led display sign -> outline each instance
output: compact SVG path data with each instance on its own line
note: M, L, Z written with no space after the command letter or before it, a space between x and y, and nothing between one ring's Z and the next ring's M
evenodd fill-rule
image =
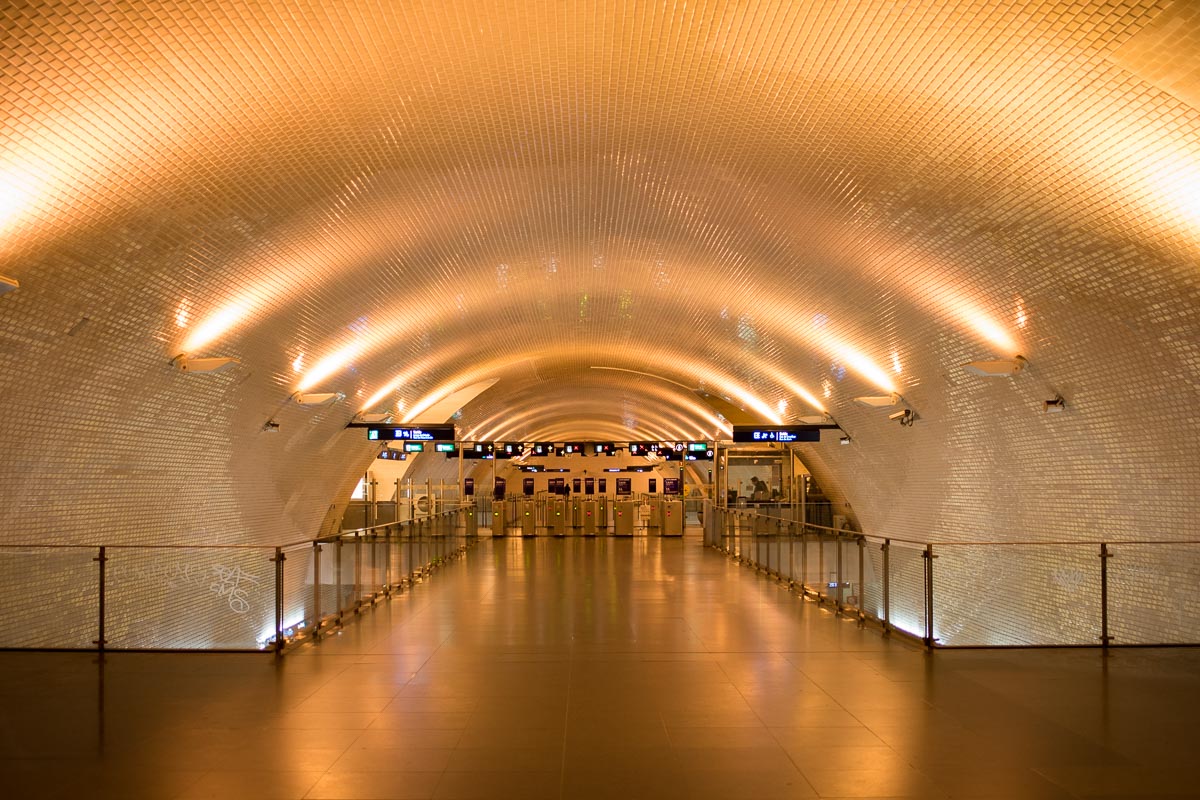
M431 441L453 441L455 437L454 425L434 425L417 427L413 426L374 425L367 428L367 436L368 440Z
M572 478L572 491L578 494L582 491L581 480L580 478Z
M629 442L629 454L635 456L646 456L660 451L660 444L656 442Z
M496 500L502 500L505 498L506 490L506 479L498 477L494 480L493 497Z
M615 444L610 442L598 442L596 443L592 443L591 448L592 452L596 455L613 455L615 451Z
M535 492L535 479L530 477L523 478L522 484L523 488L523 494L526 496L532 496Z
M457 454L458 448L451 442L440 442L435 444L435 448L436 452L451 454Z
M652 494L657 492L657 478L648 478L648 492Z
M703 453L711 450L711 446L706 442L689 442L687 445L687 450L692 453Z
M552 443L544 442L535 442L530 447L532 455L537 456L547 456L553 454L554 450L554 447Z
M768 443L817 442L820 438L820 431L823 426L756 426L734 425L733 430L733 441L741 443Z
M616 495L627 496L631 494L632 480L631 478L616 478Z
M607 479L603 478L598 478L598 491L602 494L607 493Z
M474 479L469 477L464 479L463 492L465 496L470 497L474 496Z
M663 493L666 495L679 495L681 491L680 482L679 478L663 478Z
M390 460L406 460L406 453L388 448L380 452L378 456L379 459Z
M590 495L595 495L595 478L589 477L584 479L585 494Z
M585 446L584 443L576 442L567 442L561 449L561 454L567 455L572 454L584 454L585 450Z
M407 453L418 453L424 451L424 442L413 442L409 441L404 443L404 451Z

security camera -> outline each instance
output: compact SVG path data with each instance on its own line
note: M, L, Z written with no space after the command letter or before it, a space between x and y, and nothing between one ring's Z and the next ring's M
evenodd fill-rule
M908 415L910 412L906 408L905 410L899 411L889 415L889 420L896 421L903 421Z

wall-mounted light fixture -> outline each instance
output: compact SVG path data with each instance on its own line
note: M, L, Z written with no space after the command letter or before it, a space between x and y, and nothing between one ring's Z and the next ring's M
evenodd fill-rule
M345 394L336 392L318 393L307 393L297 392L292 395L292 399L298 404L311 406L331 404L338 401L345 399Z
M901 396L897 393L892 393L888 395L874 396L866 396L854 397L853 401L861 405L869 407L880 408L897 405L901 402Z
M1056 395L1053 399L1045 400L1044 403L1044 413L1060 413L1064 411L1066 407L1064 398L1060 395Z
M850 445L852 440L850 436L844 436L839 439L839 444L845 446Z
M896 421L903 427L910 427L918 419L916 412L909 408L907 408L889 415L889 420Z
M393 414L389 412L375 413L368 413L360 412L354 416L353 422L377 424L387 424L393 421Z
M6 294L19 288L19 282L15 279L0 275L0 295Z
M265 433L276 433L279 431L280 427L279 423L273 420L269 420L262 426L261 431Z
M170 361L180 371L190 373L212 373L222 371L230 367L241 363L237 358L217 357L194 358L185 353L177 356Z
M980 377L1012 377L1024 369L1028 362L1023 356L1018 355L1011 359L999 360L987 360L973 361L961 366L965 370Z

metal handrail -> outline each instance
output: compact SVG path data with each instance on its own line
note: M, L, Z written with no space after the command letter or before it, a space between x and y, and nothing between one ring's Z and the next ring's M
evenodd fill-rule
M279 545L259 544L128 544L110 545L42 543L0 544L0 552L79 551L98 554L90 560L96 563L97 638L91 641L100 654L110 649L106 629L108 564L112 551L260 551L274 564L274 634L259 640L260 647L281 655L289 644L309 638L316 639L330 630L340 628L346 613L356 613L423 579L444 561L461 556L478 540L470 505L464 505L409 520L397 521ZM308 595L285 595L285 563L299 551L312 550L311 591ZM201 573L200 586L213 582L212 592L238 602L249 608L245 593L236 599L237 579L247 580L240 567L213 566L214 574ZM336 575L329 586L321 581L322 549L333 545ZM353 553L354 585L343 583L343 552L348 545ZM303 618L290 624L285 621L286 606L300 602ZM333 589L336 600L327 615L322 608L322 590ZM405 548L396 555L408 569L398 574L392 570L393 548L397 545ZM363 579L365 555L370 557L371 578ZM172 582L182 574L186 583L190 563L182 573L171 573ZM347 588L350 592L350 606L345 606L343 601ZM177 565L181 562L155 561L155 565Z
M1094 599L1099 625L1094 647L1133 646L1115 641L1110 631L1109 560L1122 554L1119 548L1186 546L1200 545L1200 540L1155 540L941 541L923 541L840 529L756 513L746 509L721 507L707 500L704 512L704 542L745 564L766 572L813 600L833 605L837 612L856 615L861 625L868 621L878 624L885 633L898 632L920 640L927 647L1012 646L1080 646L1079 641L1012 644L949 644L938 640L935 631L934 565L937 558L951 549L1011 547L1044 548L1091 548L1098 561L1099 597ZM892 547L899 546L921 560L920 597L908 597L909 608L917 607L919 630L902 630L892 621ZM870 591L864 577L865 548L878 546L882 564L882 583ZM844 589L853 585L847 581L843 557L846 544L858 549L858 589L847 602ZM810 545L816 540L819 582L811 585ZM869 612L863 602L863 593L873 591L878 602L875 613ZM827 545L835 545L836 567L829 571L825 562ZM799 541L802 566L796 575L795 543ZM1086 574L1076 568L1074 581L1086 581ZM1127 591L1120 602L1128 603ZM1173 640L1162 644L1182 644Z

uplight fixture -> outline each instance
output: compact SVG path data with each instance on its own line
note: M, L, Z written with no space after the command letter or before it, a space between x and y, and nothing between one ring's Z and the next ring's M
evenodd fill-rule
M882 408L899 404L901 400L899 393L892 393L888 395L874 396L866 396L854 397L853 401L864 406L876 408Z
M345 394L338 392L314 393L307 393L297 392L292 395L292 399L297 403L301 405L313 406L330 404L345 399Z
M176 368L185 373L211 373L220 372L240 363L239 359L223 357L212 357L194 358L185 353L176 356L170 361Z
M19 282L15 279L0 275L0 295L6 294L19 288Z
M1022 371L1028 363L1024 357L1018 355L1011 359L973 361L963 365L962 368L971 373L983 377L1011 377Z

